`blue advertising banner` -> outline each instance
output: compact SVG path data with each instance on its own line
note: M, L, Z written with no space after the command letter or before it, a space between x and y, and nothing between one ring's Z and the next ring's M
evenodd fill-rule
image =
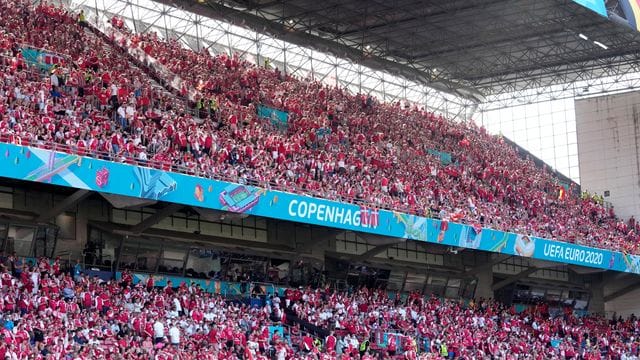
M381 210L328 200L204 178L86 157L37 148L0 143L0 176L14 179L32 181L134 197L163 201L316 225L434 243L578 265L640 274L640 256L632 255L584 246L484 228L476 229L471 226L385 210Z
M572 0L575 2L597 13L602 16L607 17L608 17L607 9L606 8L605 4L605 0Z
M172 287L179 287L183 283L188 286L192 285L197 285L204 291L225 296L242 296L249 297L254 286L261 287L261 293L267 296L276 294L279 296L284 296L286 287L282 286L276 286L269 284L259 283L244 283L223 281L182 277L170 275L163 275L153 274L154 285L157 287L165 287L170 280ZM139 283L146 284L150 274L134 273L132 276L134 285ZM115 279L119 281L122 277L122 273L118 271L115 275Z
M23 57L26 62L30 64L36 65L44 70L48 70L56 64L63 62L63 58L58 55L43 52L39 50L26 47L20 49Z
M452 158L451 154L446 152L442 152L434 149L429 149L426 151L430 154L438 157L440 161L443 165L447 165L451 164L453 159Z
M270 119L272 124L276 126L286 127L288 124L288 113L284 111L279 110L263 105L258 105L257 110L257 116L262 118L266 118Z

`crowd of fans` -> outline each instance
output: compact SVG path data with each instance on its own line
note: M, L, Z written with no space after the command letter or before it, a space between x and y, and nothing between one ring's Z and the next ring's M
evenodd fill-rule
M554 315L544 303L521 313L490 300L464 302L412 294L406 297L390 298L386 292L364 288L351 292L338 292L330 289L290 288L280 297L276 293L257 305L208 293L197 285L184 283L156 286L154 276L134 284L132 275L125 271L119 281L106 281L84 274L79 264L70 269L61 268L59 260L25 260L11 255L0 261L0 359L258 359L437 359L637 359L640 347L637 318L607 320L599 317L576 317L569 309ZM310 328L317 330L312 333L301 330Z
M10 0L0 3L0 136L1 141L49 148L198 175L225 179L342 201L363 202L373 206L554 239L638 254L640 224L619 220L612 211L592 199L575 196L573 189L562 190L549 170L536 167L532 161L521 158L515 149L471 122L456 123L407 102L382 103L364 94L353 95L343 88L328 86L308 78L300 79L275 69L253 65L235 55L211 55L204 49L198 53L183 47L178 41L161 39L154 33L135 34L116 19L105 35L86 23L85 18L40 1L36 6L25 0ZM37 48L58 55L61 60L44 76L23 59L21 49ZM265 105L288 112L287 128L273 126L270 120L256 117L257 105ZM150 74L152 65L142 67L130 54L136 50L173 75L171 79L156 81ZM454 161L447 165L429 153L433 150L450 153ZM171 87L176 77L180 79L178 88Z
M553 175L519 156L515 150L473 123L456 123L405 102L386 104L364 94L352 95L345 90L251 64L238 57L185 50L178 42L161 40L155 33L134 34L117 21L107 38L63 8L20 0L0 1L0 140L143 164L208 177L217 177L344 201L361 201L376 206L449 219L638 254L638 223L619 221L611 211L589 198L581 199L570 191L562 197ZM205 292L195 285L156 287L152 280L135 285L126 271L120 281L105 281L82 274L78 266L64 272L57 260L32 263L10 256L3 261L0 277L0 359L372 359L376 358L627 359L637 358L640 345L637 318L609 320L598 317L577 317L569 311L554 316L544 304L521 313L491 300L465 302L413 295L390 299L386 292L363 288L351 293L309 288L289 289L283 297L271 296L259 307ZM137 65L130 56L130 50L139 49L181 79L174 93L164 87L174 81L155 82L146 67ZM56 55L56 64L45 76L23 58L22 49L39 49ZM284 130L255 115L259 103L288 112L288 126ZM455 160L452 164L442 164L429 150L449 152ZM305 333L301 328L315 328L316 334Z

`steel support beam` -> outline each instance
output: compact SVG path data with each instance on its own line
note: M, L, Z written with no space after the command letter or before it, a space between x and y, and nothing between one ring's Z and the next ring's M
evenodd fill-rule
M361 254L354 257L353 260L355 262L362 262L367 260L386 250L399 243L400 242L395 242L397 243L390 243L376 246L368 250Z
M37 223L42 223L47 222L51 219L57 216L63 212L76 205L91 194L91 191L82 189L78 190L50 209L43 211L36 219Z
M129 231L133 234L139 234L161 221L165 218L173 214L177 211L184 207L184 205L172 203L170 203L152 215L148 217L139 223L131 227Z
M114 207L120 209L135 207L141 207L150 206L155 204L158 202L155 200L151 200L140 198L136 198L128 196L117 195L104 193L99 194L110 203Z
M33 219L37 218L39 215L31 211L13 209L5 208L0 208L0 217L10 219L13 221L17 220L20 221L33 221Z
M532 274L538 270L538 268L532 267L530 267L530 268L501 281L498 282L492 285L492 290L494 291L498 290L519 280L527 277Z
M111 6L94 4L93 0L72 0L80 8L84 8L87 13L95 13L99 17L110 18L114 15L139 24L143 32L154 31L162 33L167 32L162 24L166 22L173 24L172 32L186 45L191 47L198 42L215 53L223 51L234 53L258 55L255 50L255 42L267 44L273 54L272 64L286 72L290 70L304 77L311 73L316 79L334 76L337 84L359 93L367 93L386 101L392 101L405 98L413 103L423 105L431 111L444 114L450 117L460 113L460 109L470 107L480 100L470 100L458 95L453 95L425 86L423 82L410 80L414 77L387 76L379 77L379 72L366 70L366 75L352 75L363 70L362 64L351 61L339 52L331 52L326 59L314 57L313 64L322 63L323 67L309 67L312 50L277 38L275 47L271 41L272 37L261 28L257 39L242 32L230 34L231 25L228 20L197 15L187 11L177 3L170 6L165 6L161 4L151 5L137 1L130 2L142 16L138 19L132 19L128 10L129 2L124 0L115 0ZM400 63L416 71L430 73L439 79L440 75L431 68L423 68L413 64ZM197 34L189 30L197 17L201 31ZM383 85L373 86L371 81L378 78L389 86L382 92ZM398 89L408 87L412 90L401 96ZM378 57L373 54L367 54L366 58ZM330 71L326 71L327 66L332 67ZM306 33L297 28L296 32ZM464 93L464 88L456 90ZM251 27L243 26L252 32ZM274 56L273 50L279 51ZM335 71L336 66L341 71ZM347 46L339 41L340 45Z
M496 265L501 263L512 257L512 255L504 254L498 254L493 260L483 264L474 267L470 269L463 273L463 275L467 276L475 274L479 272L491 269Z
M202 234L197 234L172 230L150 228L139 234L132 233L130 226L105 222L94 221L89 224L110 233L127 236L140 236L148 238L171 240L179 243L183 243L187 246L194 247L210 248L216 246L222 247L231 251L245 253L254 253L258 251L262 251L261 256L268 256L285 257L291 255L297 255L296 250L288 246L270 244L266 243L237 239L232 239L221 236L217 236Z
M366 233L357 233L357 236L368 244L376 246L391 244L389 245L394 245L403 242L407 240L403 238L397 238L379 235Z
M227 31L230 23L295 44L315 49L409 79L455 95L457 101L482 103L481 110L504 106L504 102L534 102L538 99L555 99L575 96L574 91L554 90L550 87L589 82L595 87L605 78L614 77L613 84L626 83L618 76L637 73L640 44L637 34L615 22L599 17L585 8L549 0L534 2L519 0L507 7L501 6L504 0L471 0L463 2L436 2L418 9L404 4L379 0L370 0L362 7L348 6L353 2L331 2L316 7L294 2L246 0L242 1L203 0L198 2L186 1L158 0L161 5L122 0L113 1L98 10L98 3L91 0L76 0L69 2L106 15L115 14L130 19L142 32L153 30L172 33L198 51L198 43L209 49L221 39L218 30ZM211 18L225 22L225 29L216 29L216 36L208 36L212 29L204 25ZM607 45L609 49L603 49L578 37L580 32ZM244 53L250 50L242 45L228 43L232 52ZM501 21L493 21L486 16L493 16L499 10ZM529 89L542 89L536 94L526 94ZM609 92L604 86L599 86L598 93ZM501 100L496 97L509 93L508 99ZM174 29L167 29L159 23L171 24ZM393 101L398 92L384 99ZM441 106L437 110L449 114ZM335 78L340 83L345 83L344 79ZM285 62L288 67L298 66ZM387 13L395 14L391 20Z
M460 276L459 268L443 265L436 265L425 263L426 262L421 263L395 259L391 261L385 258L376 258L374 257L365 263L368 266L383 269L397 271L407 271L417 273L430 273L440 275L447 275ZM354 263L352 255L333 251L327 251L326 254L329 257Z
M179 1L179 3L187 11L200 14L209 18L218 19L251 29L259 33L266 33L281 40L307 47L312 47L321 52L339 54L339 56L375 69L391 73L423 84L434 89L477 102L484 97L481 93L470 87L463 86L453 81L434 76L426 72L407 65L380 57L369 56L356 48L306 32L298 31L292 31L286 26L277 22L269 20L260 16L234 9L216 1L208 1L204 3ZM170 0L155 0L158 2L170 6L174 6L174 2ZM465 92L459 92L460 88Z
M358 233L357 236L362 239L366 241L367 244L375 246L368 250L363 253L352 258L353 261L360 262L365 261L386 250L389 248L406 241L406 239L402 238L396 238L366 233Z

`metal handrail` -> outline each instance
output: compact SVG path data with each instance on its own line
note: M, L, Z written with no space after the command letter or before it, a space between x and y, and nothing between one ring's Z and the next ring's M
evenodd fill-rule
M204 172L196 168L191 168L163 161L159 161L151 159L146 160L142 160L123 154L114 154L110 152L99 151L95 151L88 149L78 149L77 146L72 146L54 142L31 141L27 144L23 142L17 145L34 147L48 150L64 152L70 154L100 159L120 163L124 163L141 167L174 172L216 180L238 183L246 183L246 181L254 181L258 186L287 193L298 195L315 196L296 186L286 188L271 182L264 183L251 178L247 178L226 176L210 172ZM409 212L411 209L402 207L392 208L383 204L377 204L369 202L356 198L344 196L337 196L336 201L345 202L358 205L366 205L372 208L379 209L384 209L392 211L402 211ZM7 135L0 133L0 142L5 143L9 143Z
M255 186L301 196L318 197L322 198L322 195L311 193L297 186L284 187L272 182L262 182L257 179L227 176L212 172L208 172L202 171L196 167L191 168L163 161L159 161L151 159L145 160L140 160L125 154L114 154L109 152L97 151L93 151L89 149L80 150L75 146L52 142L31 141L27 144L22 143L14 145L29 146L55 151L59 151L71 154L115 162L128 164L141 167L172 172L214 180L245 184L249 181ZM428 217L434 219L439 219L437 214L425 214L404 206L393 207L380 203L374 203L364 200L352 197L338 195L332 198L325 197L324 199L361 206L365 206L372 209L380 209L397 212ZM0 133L0 142L5 143L9 143L7 135ZM567 243L572 242L560 239L555 240ZM512 232L514 230L501 230L499 231ZM587 245L596 248L600 248L596 245Z

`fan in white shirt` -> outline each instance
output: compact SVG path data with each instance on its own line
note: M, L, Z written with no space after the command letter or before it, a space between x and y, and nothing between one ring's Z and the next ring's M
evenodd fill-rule
M175 346L179 346L180 342L180 332L178 328L174 325L172 325L169 330L169 335L170 343Z
M164 335L165 328L163 323L159 320L158 320L153 324L154 337L157 342L162 340L164 338L165 334Z

